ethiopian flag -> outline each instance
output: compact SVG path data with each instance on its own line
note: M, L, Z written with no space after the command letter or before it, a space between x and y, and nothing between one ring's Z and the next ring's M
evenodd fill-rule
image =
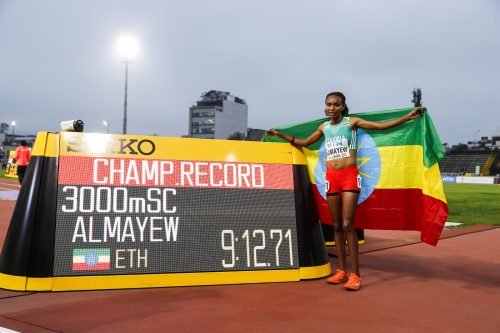
M73 271L94 270L110 270L110 248L93 248L91 249L73 249L73 260L72 269Z
M355 227L365 229L404 230L414 230L421 231L421 240L427 244L436 245L448 215L448 208L444 192L438 163L445 155L442 145L429 114L425 112L423 116L391 129L383 130L370 130L358 129L357 166L362 177L360 194L356 214ZM328 224L334 223L328 209L325 192L326 151L322 140L306 148L300 148L306 157L309 171L319 215L322 222ZM327 118L287 126L275 127L281 132L304 139L314 132ZM400 117L408 113L411 108L362 113L353 115L367 120L380 122ZM284 141L276 137L263 136L263 141Z

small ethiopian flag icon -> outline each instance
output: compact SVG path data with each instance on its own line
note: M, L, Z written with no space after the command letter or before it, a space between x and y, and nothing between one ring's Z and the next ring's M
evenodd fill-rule
M93 248L91 249L73 249L73 262L72 269L73 271L94 270L110 270L110 248Z

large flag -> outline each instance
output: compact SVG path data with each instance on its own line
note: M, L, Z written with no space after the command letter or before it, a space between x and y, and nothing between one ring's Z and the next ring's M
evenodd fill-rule
M436 245L448 215L448 208L445 196L438 163L445 155L442 145L429 114L425 112L423 116L394 128L385 130L368 130L358 129L357 165L362 178L355 223L355 228L394 230L414 230L421 231L421 240L427 244ZM323 139L307 148L301 148L307 159L309 173L311 180L320 218L323 223L330 224L334 223L327 207L325 192L326 152ZM304 139L314 132L328 117L308 122L278 127L276 129L289 135ZM395 110L361 113L352 115L372 121L384 121L400 117L408 113L412 109L399 109ZM284 141L276 137L263 136L263 141Z

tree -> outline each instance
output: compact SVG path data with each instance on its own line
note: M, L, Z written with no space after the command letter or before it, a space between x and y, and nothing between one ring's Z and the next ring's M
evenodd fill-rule
M240 132L235 132L230 135L229 135L227 139L230 140L245 140L245 134Z

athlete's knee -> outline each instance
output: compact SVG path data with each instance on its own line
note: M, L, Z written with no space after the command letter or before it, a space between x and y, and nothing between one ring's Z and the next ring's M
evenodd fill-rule
M334 224L334 231L337 232L342 232L344 231L343 226L343 224L339 222L335 223Z
M346 219L342 221L342 225L344 232L352 232L356 229L354 229L354 224L352 220L348 220Z

